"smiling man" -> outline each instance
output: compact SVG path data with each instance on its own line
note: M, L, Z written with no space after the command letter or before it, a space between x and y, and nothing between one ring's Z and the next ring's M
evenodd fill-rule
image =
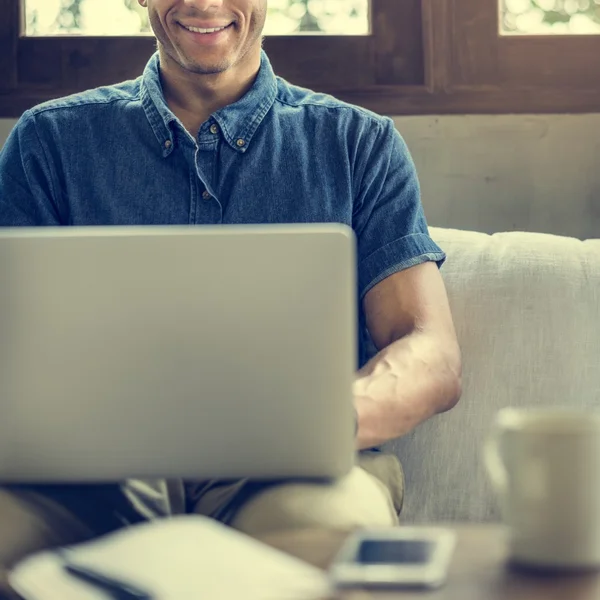
M355 383L358 465L346 478L328 485L286 481L266 484L244 481L176 482L132 482L99 486L14 486L0 490L0 568L6 568L27 553L43 547L84 539L145 518L186 511L209 515L253 535L284 528L396 525L402 501L402 473L396 458L372 449L409 432L432 415L452 408L460 394L460 356L444 286L438 268L445 258L441 249L430 239L420 200L418 179L409 152L391 120L277 79L261 46L267 0L139 0L147 9L159 47L139 79L49 102L24 113L0 154L0 226L207 224L337 222L352 226L357 236L360 308L360 366Z

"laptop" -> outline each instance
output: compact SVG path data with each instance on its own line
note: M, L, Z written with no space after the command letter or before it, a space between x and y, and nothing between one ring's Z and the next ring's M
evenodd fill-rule
M354 415L352 405L352 386L356 365L356 320L355 241L352 230L341 224L265 225L261 226L28 228L0 229L0 482L96 482L155 477L212 478L338 477L348 472L354 462Z

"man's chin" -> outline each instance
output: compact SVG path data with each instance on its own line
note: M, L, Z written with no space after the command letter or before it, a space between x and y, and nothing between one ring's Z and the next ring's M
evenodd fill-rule
M200 75L214 75L219 74L229 69L231 65L228 61L208 62L187 61L186 68L191 72Z

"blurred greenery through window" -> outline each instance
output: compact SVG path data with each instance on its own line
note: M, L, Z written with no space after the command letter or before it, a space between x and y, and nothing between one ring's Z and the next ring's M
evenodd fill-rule
M26 36L82 35L95 36L101 35L122 36L150 33L146 9L140 7L138 0L25 0L26 18ZM369 33L369 0L268 0L268 16L265 35L296 35L304 33L317 34L352 35L365 35Z
M569 34L573 35L600 34L600 0L500 0L500 21L502 34L526 34L530 35L541 34Z

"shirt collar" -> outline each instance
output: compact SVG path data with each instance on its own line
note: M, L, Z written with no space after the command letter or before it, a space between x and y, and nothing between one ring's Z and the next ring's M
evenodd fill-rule
M238 101L215 112L210 119L218 124L227 143L235 150L241 153L246 152L255 133L275 101L277 90L277 80L266 53L262 50L260 68L256 79L249 91ZM174 146L174 137L173 124L183 127L177 118L169 108L164 97L159 70L159 56L156 52L147 64L142 77L141 90L141 101L150 124L166 158L172 151ZM203 127L209 126L206 122Z

